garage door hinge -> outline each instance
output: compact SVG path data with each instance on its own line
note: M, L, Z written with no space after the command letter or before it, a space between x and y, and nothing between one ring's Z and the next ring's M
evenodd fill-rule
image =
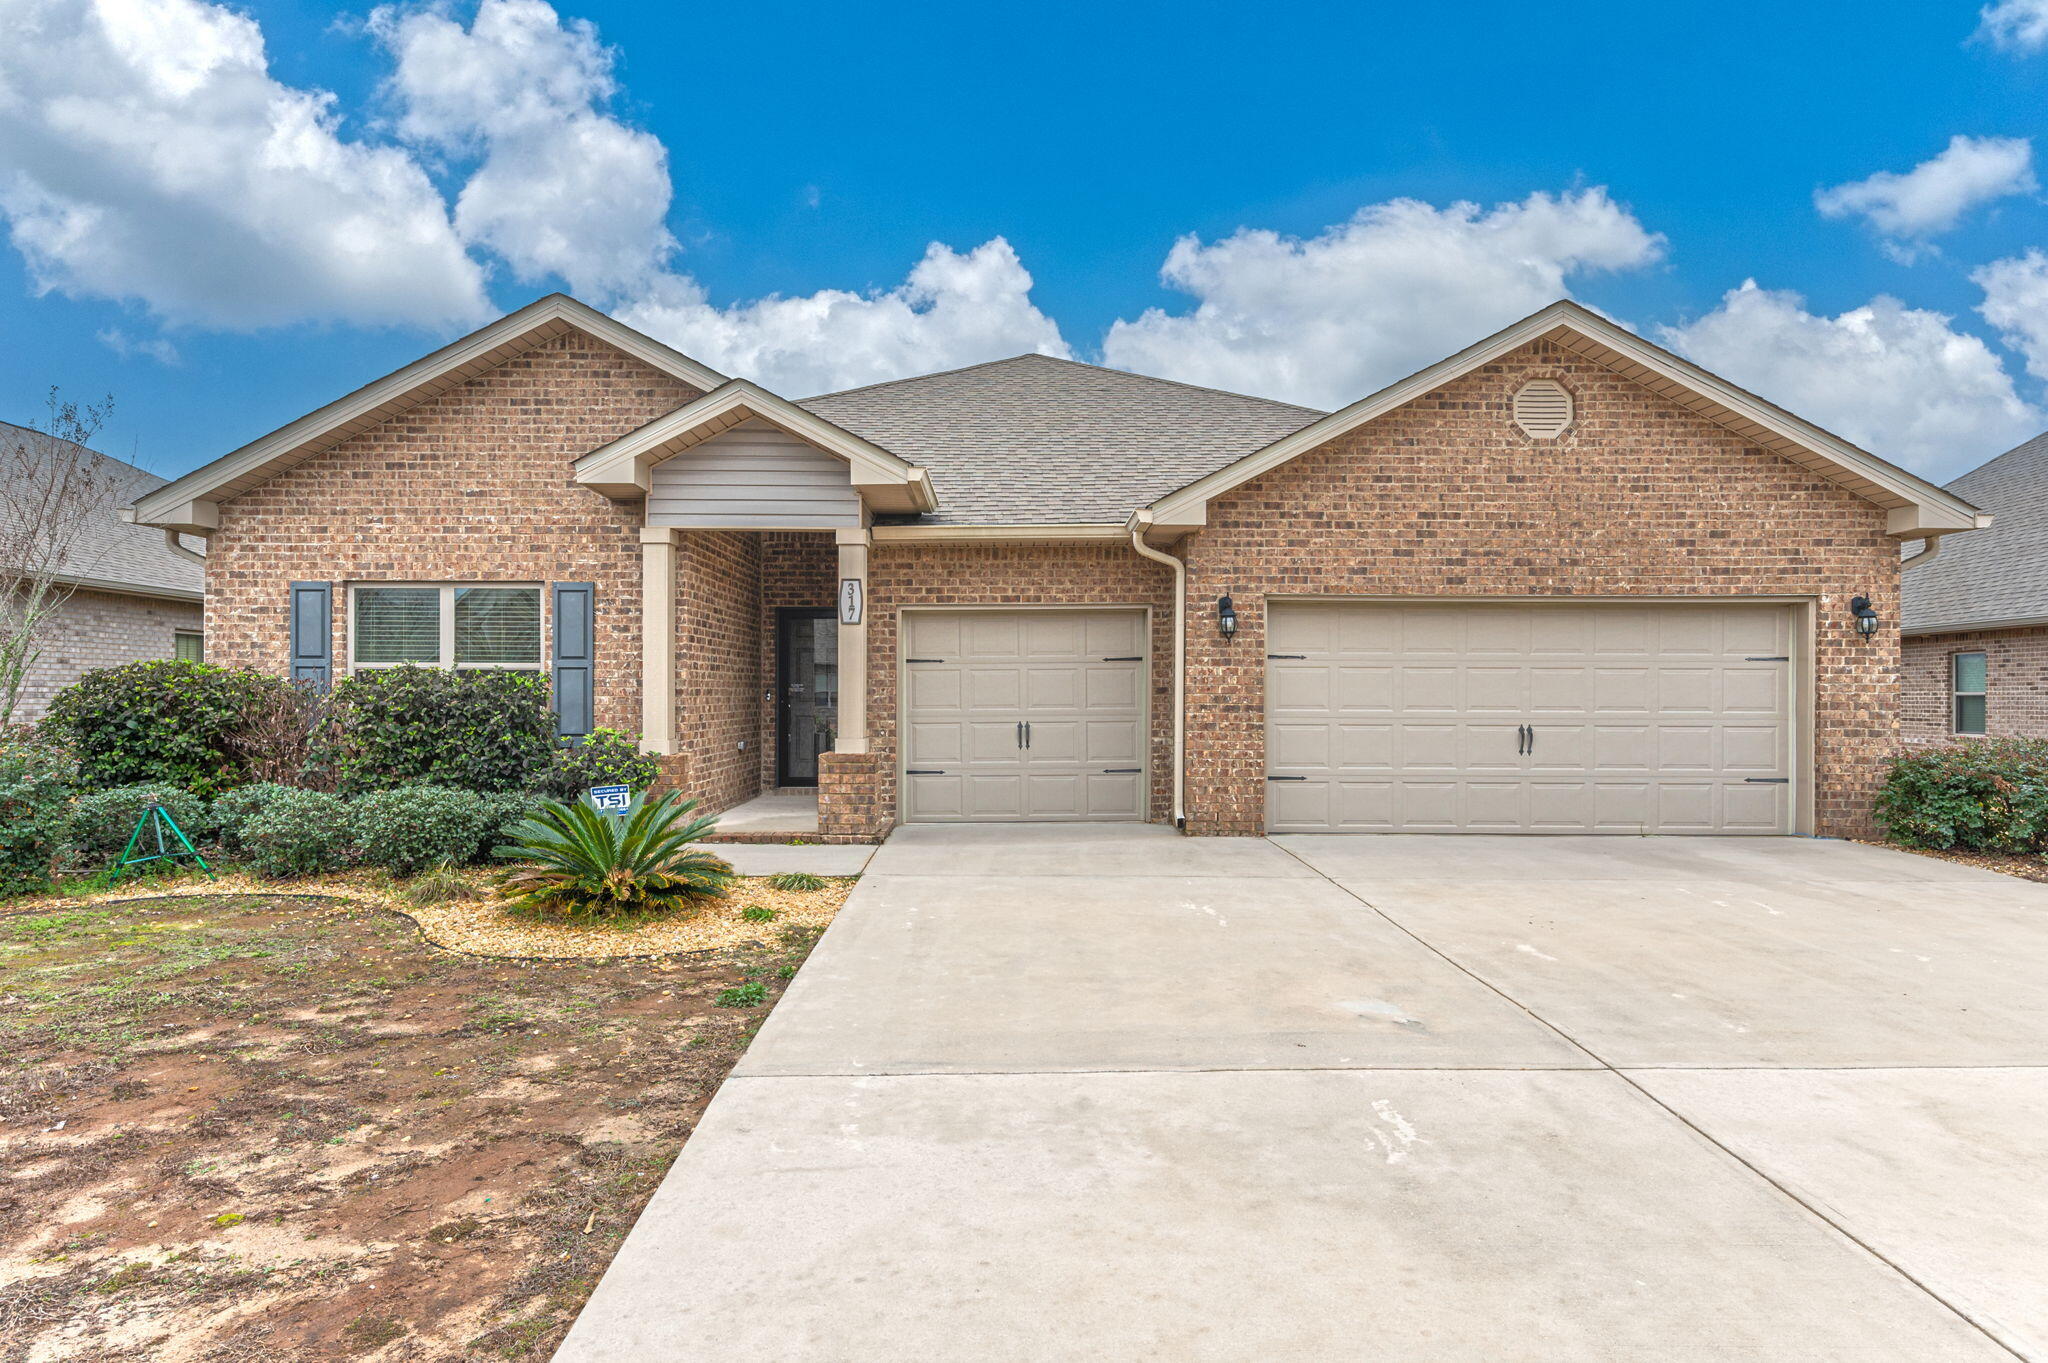
M1306 781L1308 778L1304 776L1270 775L1266 779L1270 782L1299 781Z
M939 658L913 658L905 658L906 663L941 663L946 660Z
M1269 660L1306 660L1307 655L1293 654L1280 654L1270 653L1266 655Z
M943 769L906 769L905 775L939 775L946 774Z
M1747 657L1743 660L1754 662L1760 661L1777 662L1790 661L1789 657L1784 655L1775 655L1771 656L1753 656Z
M1789 784L1789 778L1762 778L1753 777L1744 779L1747 783L1762 784Z

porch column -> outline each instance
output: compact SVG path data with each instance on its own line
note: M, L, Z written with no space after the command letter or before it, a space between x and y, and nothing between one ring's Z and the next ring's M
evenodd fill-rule
M676 557L678 534L675 528L643 526L640 533L642 560L642 745L647 751L664 756L676 753L674 714L676 642L675 627Z
M838 684L835 753L864 754L868 751L867 715L868 701L868 648L867 641L869 529L863 527L835 531L839 571L837 651Z

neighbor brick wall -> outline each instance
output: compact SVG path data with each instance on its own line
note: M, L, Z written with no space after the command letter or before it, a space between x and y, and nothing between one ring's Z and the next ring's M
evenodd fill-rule
M1161 822L1170 816L1172 580L1167 567L1141 557L1125 542L942 544L877 541L869 552L869 741L878 802L873 817L884 829L896 820L898 722L897 703L899 616L903 608L925 606L1150 606L1152 610L1150 725L1150 819ZM829 786L821 792L821 809L834 798Z
M391 418L222 505L222 527L209 544L206 647L211 661L285 671L288 652L288 584L297 579L335 582L334 657L345 666L345 583L382 581L588 581L596 584L596 723L637 734L640 720L640 503L616 503L572 483L574 459L696 396L696 390L592 338L573 331L503 363L400 416Z
M120 594L81 590L72 592L48 620L40 647L40 657L27 671L13 720L24 724L38 721L46 712L49 699L87 671L137 661L175 657L174 635L180 631L201 631L202 609L199 603L168 601Z
M1867 834L1871 799L1898 734L1898 551L1876 506L1603 368L1547 342L1538 341L1260 477L1212 503L1207 527L1185 541L1192 602L1233 595L1240 623L1238 637L1226 644L1203 609L1190 611L1188 744L1190 832L1249 835L1264 828L1264 606L1268 595L1562 596L1817 596L1817 832ZM1509 420L1510 396L1524 381L1555 378L1573 392L1578 414L1573 430L1554 441L1529 440ZM1887 626L1869 640L1853 634L1846 602L1857 593L1869 595Z
M1951 658L1957 652L1984 652L1987 671L1986 737L2048 738L2048 627L1909 636L1902 643L1902 734L1907 743L1953 741L1952 721Z

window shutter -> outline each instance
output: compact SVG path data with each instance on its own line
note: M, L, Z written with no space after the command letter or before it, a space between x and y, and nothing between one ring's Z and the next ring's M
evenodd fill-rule
M327 582L293 582L290 586L290 620L291 680L311 684L316 691L325 692L332 683L332 584Z
M594 657L594 583L556 583L552 585L553 626L552 699L558 738L582 738L593 729Z

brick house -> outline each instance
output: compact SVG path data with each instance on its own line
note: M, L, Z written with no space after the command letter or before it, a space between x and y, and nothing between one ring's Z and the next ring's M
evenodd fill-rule
M39 655L27 670L12 721L31 724L43 716L52 697L86 671L136 661L202 656L203 571L196 544L182 542L174 549L161 530L121 523L108 503L73 544L60 581L66 594L39 637ZM32 429L0 421L0 444L36 459L77 460L92 466L87 478L122 502L145 494L166 481L135 466ZM20 496L0 494L0 516L26 513L38 501L33 480ZM23 471L10 456L6 478Z
M679 786L743 824L766 793L814 790L821 837L871 837L902 821L1152 819L1205 835L1287 830L1778 833L1862 831L1883 758L1898 736L1899 543L1976 527L1975 508L1565 301L1332 414L1033 355L797 401L723 375L556 294L138 500L135 521L207 536L211 655L313 680L396 662L547 669L565 736L599 725L638 732ZM1879 627L1859 631L1855 597Z
M1935 539L1939 553L1908 558L1903 571L1902 646L1902 732L1909 744L1975 737L2048 737L2048 433L2042 434L1949 483L1946 490L1983 508L1995 518L1989 528L1951 544Z

